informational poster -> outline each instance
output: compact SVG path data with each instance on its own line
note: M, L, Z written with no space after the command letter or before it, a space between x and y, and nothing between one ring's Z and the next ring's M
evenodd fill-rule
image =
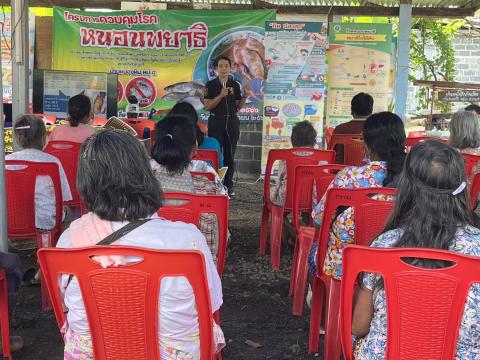
M3 103L12 103L12 84L13 80L12 67L12 43L11 37L12 33L11 13L0 13L0 17L1 37L0 41L1 45L1 51L3 91ZM34 62L35 29L35 16L29 13L29 68L33 70ZM30 89L31 87L31 81L30 83Z
M231 11L213 10L117 11L109 13L89 12L57 7L54 12L53 68L59 70L71 70L115 73L119 75L119 109L125 109L128 97L134 95L139 101L141 111L148 112L153 108L157 110L170 109L177 101L188 101L199 110L204 109L201 100L204 94L206 82L216 77L214 66L215 59L220 56L228 56L232 62L232 75L241 84L247 99L246 104L239 114L240 120L261 121L265 72L264 22L276 18L273 10Z
M265 24L265 46L266 50L265 61L268 72L265 89L262 152L262 174L265 170L269 149L291 148L291 143L290 139L293 126L300 121L309 120L317 131L317 140L320 144L323 133L323 115L324 111L325 77L327 69L326 60L326 52L328 41L326 24L315 22L270 21Z
M328 53L328 85L327 108L327 127L335 127L340 124L351 120L351 98L360 92L366 92L374 98L374 112L384 111L388 110L388 99L390 71L390 57L392 37L392 29L391 24L351 23L330 23L329 34L330 45Z
M69 98L78 94L84 94L90 97L93 101L92 109L95 117L102 118L106 118L107 94L107 75L103 73L67 72L57 71L44 71L43 109L44 113L54 115L60 118L66 118L67 114L67 107Z

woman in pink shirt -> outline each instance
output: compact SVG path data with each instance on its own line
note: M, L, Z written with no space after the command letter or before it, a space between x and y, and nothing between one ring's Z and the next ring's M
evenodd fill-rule
M68 141L80 143L83 143L85 139L94 133L94 128L88 125L91 119L91 114L92 106L90 98L82 94L78 94L69 99L68 106L68 124L57 126L52 132L49 137L49 141Z

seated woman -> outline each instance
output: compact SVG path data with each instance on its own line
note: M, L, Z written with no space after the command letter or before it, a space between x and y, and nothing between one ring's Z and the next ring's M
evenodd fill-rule
M372 242L371 247L394 248L421 248L446 249L467 255L480 256L480 239L479 220L468 207L467 181L464 162L460 154L449 146L436 141L425 141L412 149L406 159L405 168L398 185L398 193L394 209L382 235ZM381 360L385 358L385 348L387 332L386 295L379 275L366 273L363 277L354 310L352 328L353 335L358 337L355 348L355 360ZM465 305L458 339L456 359L480 359L480 284L474 284L470 289ZM438 267L437 263L428 263L419 259L417 265L428 267Z
M68 124L56 126L49 136L49 141L68 141L81 143L95 132L94 128L88 125L92 117L92 104L90 98L82 94L78 94L70 98L68 102Z
M152 156L154 160L151 161L152 169L164 192L183 192L201 194L219 194L226 195L226 191L221 183L213 182L202 176L192 176L190 172L192 169L192 157L196 149L196 140L194 127L191 121L183 117L173 117L169 116L157 124L156 133L155 145L152 151ZM201 218L199 228L206 238L214 259L218 258L217 257L219 237L217 220L214 214L204 214Z
M292 127L291 142L293 148L304 147L314 148L316 144L317 132L309 121L305 120L297 123ZM287 165L285 161L278 161L277 179L274 185L270 189L270 197L272 202L280 207L285 203L287 180Z
M461 152L467 154L480 155L480 118L475 112L469 111L458 111L453 115L449 125L450 135L449 140L449 144ZM475 173L480 170L479 165L473 170Z
M198 115L196 110L190 103L186 102L179 102L169 112L168 116L177 116L184 117L192 121L196 132L197 148L207 150L216 150L218 154L218 158L219 168L223 167L223 155L222 150L220 144L216 138L206 136L202 131L198 125Z
M78 189L80 196L89 212L73 222L60 238L57 247L64 248L76 248L94 245L131 221L148 218L153 219L136 228L113 244L165 250L198 250L204 254L211 299L212 311L218 310L222 304L222 290L220 280L204 237L193 225L177 222L171 222L158 218L156 212L162 204L162 193L149 165L146 153L141 144L130 134L119 131L107 130L88 138L82 146L78 172ZM199 332L194 294L187 280L181 277L168 277L161 282L159 310L159 344L162 359L199 359ZM62 283L64 290L64 304L68 311L64 337L65 343L64 360L93 359L92 341L90 335L88 321L78 282L74 277L69 283L65 275ZM214 337L217 346L224 343L222 330L214 323Z
M348 167L339 172L328 188L348 188L346 189L381 187L395 187L403 167L405 156L404 142L406 138L403 122L397 115L389 112L382 112L370 116L365 122L363 133L365 146L366 164L360 167ZM354 218L354 212L353 208L347 208L337 216L332 224L324 266L324 273L340 281L342 272L342 253L345 246L354 243L354 233L355 229ZM326 198L326 193L313 211L312 216L316 224L321 225L323 218L324 209ZM309 258L310 271L315 274L316 268L316 255L318 243L314 242Z
M42 119L33 115L23 115L18 118L13 129L15 138L18 144L22 147L22 151L18 151L6 156L6 160L22 160L36 162L41 162L56 163L59 168L60 179L63 201L67 201L72 200L72 195L65 172L58 158L55 157L42 151L47 142L47 135L45 126ZM50 230L55 227L56 209L55 194L52 179L47 176L39 176L36 181L35 188L35 223L37 228L43 230Z

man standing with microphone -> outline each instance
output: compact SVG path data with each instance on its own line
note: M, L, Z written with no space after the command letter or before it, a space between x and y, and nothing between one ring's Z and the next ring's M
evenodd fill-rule
M217 77L206 84L206 90L204 98L204 108L210 112L208 123L208 136L216 138L222 147L224 163L228 168L227 172L224 178L224 184L227 188L230 196L234 196L233 187L233 177L235 169L234 158L236 148L240 133L240 122L237 113L245 103L245 99L242 96L240 85L233 77L230 73L231 69L231 60L227 57L221 56L215 60L214 67Z

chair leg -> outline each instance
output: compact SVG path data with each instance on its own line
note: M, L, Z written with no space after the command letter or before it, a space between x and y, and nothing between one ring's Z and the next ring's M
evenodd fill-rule
M260 243L260 249L259 251L261 256L264 256L266 252L266 247L268 232L268 228L270 216L270 212L268 207L265 204L263 207L261 222Z
M292 260L291 275L290 279L289 292L289 296L293 296L294 292L294 289L296 285L297 270L298 262L299 245L300 239L300 234L299 234L296 239L295 243L294 252Z
M325 324L325 332L324 355L324 360L339 360L341 355L340 324L340 318L339 314L340 308L340 302L341 282L336 280L332 279L327 294L328 299L327 304Z
M0 321L1 329L2 347L3 357L6 357L11 360L12 358L10 347L9 317L8 306L8 293L5 273L2 269L0 284Z
M313 354L318 352L319 339L319 335L321 324L323 302L325 294L325 284L316 276L315 276L313 289L313 293L311 305L310 323L309 338L309 353Z
M303 228L302 226L298 239L299 251L294 266L296 267L295 272L293 295L293 315L297 316L301 316L303 311L304 301L308 275L308 256L314 240L315 228Z
M283 220L284 214L283 207L273 206L271 209L271 216L270 239L271 261L273 270L280 270L280 260L281 250L282 234Z

